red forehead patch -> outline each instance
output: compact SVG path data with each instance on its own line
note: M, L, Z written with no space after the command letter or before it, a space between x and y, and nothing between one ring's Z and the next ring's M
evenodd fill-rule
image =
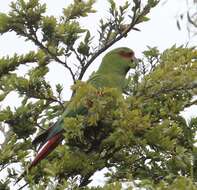
M134 57L134 52L132 51L128 52L124 51L119 51L118 54L123 57L128 59L129 58L130 59Z

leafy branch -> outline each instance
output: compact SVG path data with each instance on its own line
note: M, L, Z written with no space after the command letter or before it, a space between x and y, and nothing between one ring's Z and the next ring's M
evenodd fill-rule
M140 23L149 20L146 16L154 6L155 7L159 1L149 0L142 9L141 0L135 0L130 8L130 4L127 0L124 5L117 8L116 3L112 0L109 1L110 5L110 17L107 22L101 20L101 24L99 34L100 35L99 44L97 47L91 47L91 42L93 38L88 30L82 29L76 19L87 16L90 13L96 12L92 8L95 1L90 0L86 3L82 1L76 1L67 8L64 9L64 15L59 22L52 16L42 16L46 9L46 5L41 5L38 0L30 1L26 3L22 0L11 4L12 11L7 15L1 13L0 22L5 23L2 27L0 31L2 33L9 31L15 31L17 35L22 36L31 41L45 53L50 59L50 61L55 60L56 62L61 64L69 71L74 83L78 80L82 79L87 69L98 56L114 44L126 36L132 30L136 30L135 26ZM68 59L72 54L73 52L78 62L77 67L77 71L74 71L72 67L68 63ZM85 38L78 45L76 41L80 38L80 33L83 33L86 32ZM125 24L126 12L130 19L129 23ZM62 56L64 56L66 60L61 60ZM90 49L94 50L92 53ZM38 38L38 36L43 35ZM78 48L74 47L78 46Z

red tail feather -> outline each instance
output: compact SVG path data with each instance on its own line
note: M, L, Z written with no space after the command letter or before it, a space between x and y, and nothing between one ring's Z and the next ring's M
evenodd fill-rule
M43 159L57 147L63 139L64 138L62 134L63 133L58 133L45 143L42 148L41 148L39 152L35 158L32 162L29 168L30 169L32 167L37 165L37 163Z
M43 159L57 147L64 138L65 137L61 134L63 133L58 133L45 143L42 147L39 152L36 156L34 160L32 162L28 169L30 170L33 167L37 165L37 163ZM16 180L15 184L19 182L24 176L25 174L26 176L26 171L24 171L24 173ZM27 185L26 183L25 187Z

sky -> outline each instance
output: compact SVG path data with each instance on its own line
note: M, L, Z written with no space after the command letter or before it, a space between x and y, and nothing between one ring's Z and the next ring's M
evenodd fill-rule
M167 3L161 3L158 7L152 10L149 16L151 19L149 22L143 23L137 26L142 32L133 31L127 36L129 37L123 39L111 47L108 51L116 47L125 46L133 49L137 57L141 56L143 51L146 49L147 45L153 47L158 47L162 51L165 49L170 47L175 44L180 45L188 43L188 34L185 27L180 32L177 28L176 23L176 18L179 13L185 11L186 5L184 0L168 0ZM36 50L36 47L30 42L25 42L23 38L17 36L12 32L4 35L0 37L0 56L11 55L15 53L21 54L26 53L30 50ZM51 81L52 86L55 87L55 83L56 84L60 82L64 87L64 99L69 99L71 94L70 87L72 84L71 78L67 72L59 65L51 64L51 71L46 75L47 80ZM108 5L107 0L98 0L94 8L99 11L95 14L90 14L88 18L83 19L80 21L82 26L89 28L92 34L96 34L99 27L98 25L100 18L106 18L108 14L107 10ZM45 0L40 1L47 4L47 15L54 15L58 17L62 14L62 8L72 2L72 0L58 0L58 4L53 1ZM87 71L86 75L84 76L83 80L87 80L88 76L92 73L92 71L97 69L105 52L102 55L98 57ZM0 12L8 12L11 0L1 1ZM14 106L18 106L18 101L13 101L15 100L11 97L15 94L13 93L5 100L6 104L3 104L3 107L6 106L7 102L12 102ZM25 68L20 69L20 74L24 75L27 70L27 66L25 70ZM124 2L121 0L116 0L117 3ZM166 0L161 1L166 2Z
M139 59L143 51L149 46L154 47L158 47L158 49L162 51L169 48L175 44L178 46L187 44L189 41L189 45L191 46L197 43L197 38L188 39L188 33L185 26L185 22L182 23L182 31L178 30L176 24L176 20L179 14L185 12L187 8L186 0L163 0L158 7L154 8L149 15L150 21L141 24L137 27L142 31L140 32L134 31L130 32L127 38L123 39L119 42L112 46L108 51L116 47L126 46L134 50L136 55ZM0 36L0 57L7 55L12 55L15 53L21 54L26 53L30 50L36 50L36 48L33 44L29 42L25 42L23 38L17 36L13 33L9 33L4 35ZM51 71L47 75L47 80L51 81L53 87L58 83L62 83L64 87L64 99L68 99L71 95L70 86L72 83L70 77L68 77L68 73L63 70L61 66L59 66L52 64L51 67ZM96 34L98 29L98 22L100 18L106 18L108 14L107 9L108 5L107 0L97 0L95 8L98 12L95 14L90 14L89 17L80 21L83 26L89 28L92 34ZM72 0L60 0L56 1L50 0L40 0L47 4L47 14L50 15L60 16L62 12L62 8L72 2ZM0 105L2 108L10 104L13 107L19 105L17 99L14 92L7 97L5 102ZM88 70L83 80L86 80L93 70L97 69L105 52L95 60L93 64ZM5 13L9 11L9 5L12 0L1 0L0 7L0 11ZM197 110L195 106L193 106L192 109L185 110L182 114L188 119L192 116L194 116ZM24 68L18 71L23 76L26 70ZM101 184L102 182L97 179L93 184ZM122 0L116 0L117 3L125 2ZM0 143L3 138L0 134ZM103 175L102 173L98 173L97 175Z

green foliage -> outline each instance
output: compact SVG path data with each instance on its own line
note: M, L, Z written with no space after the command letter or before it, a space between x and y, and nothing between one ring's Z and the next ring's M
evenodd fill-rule
M9 185L8 187L9 181L3 182L4 181L0 181L0 189L9 190L10 190Z
M2 13L0 13L0 32L1 34L6 32L10 29L9 28L8 21L9 23L9 18L6 14Z
M20 98L20 105L16 108L7 107L0 110L1 131L5 134L5 142L1 145L0 164L0 171L7 169L8 179L0 182L0 189L7 189L11 181L16 178L16 172L12 164L20 163L23 169L27 168L30 153L35 149L31 146L32 135L48 128L55 119L60 116L67 106L80 113L74 118L71 112L64 120L65 124L65 139L63 144L61 145L35 168L24 177L29 184L30 188L45 189L50 186L55 189L118 189L124 188L122 182L131 182L127 189L132 189L134 185L148 189L196 189L197 177L197 149L194 145L196 141L195 136L197 128L197 119L193 118L188 124L179 112L196 103L195 97L197 92L196 88L197 52L196 48L172 47L161 53L157 48L148 47L130 80L127 90L127 97L123 97L117 89L109 88L97 89L88 84L76 81L81 79L89 66L101 53L116 42L124 37L139 23L148 21L147 15L153 7L157 5L159 1L151 0L143 6L140 0L126 1L119 7L114 0L109 0L109 19L101 20L99 30L100 38L98 44L93 48L93 36L89 30L81 27L77 20L95 12L93 8L95 0L83 1L77 0L63 10L63 15L59 18L45 15L46 5L42 5L39 0L19 0L11 4L11 10L9 14L0 13L0 33L3 34L9 31L13 31L18 35L33 42L39 49L34 52L30 52L24 55L7 56L0 59L0 99L1 103L12 92L16 92ZM50 82L46 81L45 76L50 71L48 65L52 62L61 65L69 71L75 84L72 88L74 95L71 102L66 102L62 99L63 85L58 83L55 90L51 87ZM107 174L108 180L104 187L88 187L91 178L95 172L104 168L110 169ZM20 66L29 66L27 73L23 76L19 75ZM77 62L72 61L74 55ZM3 130L6 125L8 131ZM79 187L79 183L84 187Z
M157 184L153 184L149 181L144 181L143 185L141 186L146 188L148 189L161 190L179 190L177 189L184 190L186 189L191 190L196 190L197 188L195 184L193 184L192 179L184 177L177 177L170 185L166 183L163 181Z
M88 13L94 13L96 12L92 7L95 2L95 0L88 0L87 2L83 1L75 0L73 1L75 2L66 8L64 8L64 15L67 20L74 19L81 17L85 17L88 16Z
M154 7L160 2L155 0L149 2L144 6L143 7L140 0L136 0L130 3L127 1L121 6L117 7L117 6L114 0L109 0L110 6L109 12L111 16L109 20L105 21L102 18L100 21L100 28L99 32L100 38L99 37L100 45L101 47L111 45L112 42L113 44L114 39L118 39L122 37L122 36L126 37L127 36L127 32L132 28L136 30L139 30L133 26L142 22L148 21L147 13L148 14L153 7ZM130 18L129 24L125 19L128 14L129 20ZM130 14L129 10L133 10Z
M24 64L37 62L38 61L37 56L35 53L36 52L29 52L28 54L19 56L15 54L14 56L10 58L9 56L1 58L0 63L0 75L1 77L6 74L7 74L11 71L12 71L16 70L18 66Z
M42 18L42 14L44 13L46 9L46 5L41 5L39 2L39 0L34 0L28 1L20 0L15 3L13 1L11 4L12 11L9 14L9 19L7 20L8 22L9 30L14 31L19 35L25 36L27 33L31 33L35 30L38 30L40 23L40 19Z

